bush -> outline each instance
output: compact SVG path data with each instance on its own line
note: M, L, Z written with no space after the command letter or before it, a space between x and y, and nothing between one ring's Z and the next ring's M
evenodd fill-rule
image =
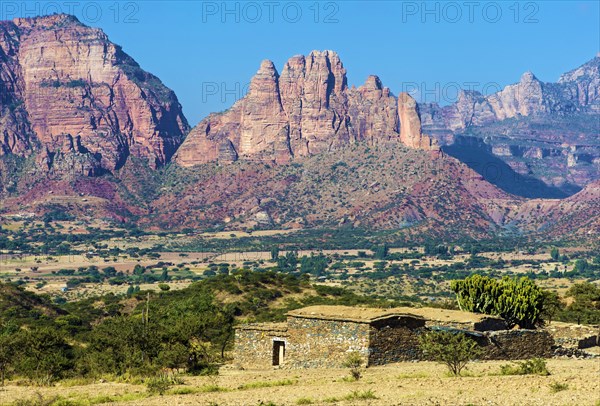
M146 382L147 389L150 394L156 394L163 395L167 391L174 385L178 385L184 383L182 379L174 375L162 374L157 375L157 376L149 378Z
M352 379L356 381L362 377L362 370L361 368L363 361L362 357L359 352L355 351L348 354L344 362L344 367L350 368L350 374Z
M552 392L554 393L566 390L568 389L568 384L564 383L555 382L549 385L549 386Z
M451 373L455 376L459 376L461 372L466 366L468 362L480 356L481 351L476 342L462 333L458 333L446 331L431 331L419 337L420 347L426 357L433 360L446 365Z
M539 358L534 358L532 359L514 363L512 364L506 364L501 366L501 375L537 375L546 376L551 375L547 368L545 359Z

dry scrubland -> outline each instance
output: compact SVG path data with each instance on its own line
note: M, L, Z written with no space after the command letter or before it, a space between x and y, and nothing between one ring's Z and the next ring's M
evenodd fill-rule
M48 388L38 388L10 386L0 393L0 404L10 404L20 399L50 398L58 396L80 402L62 404L86 404L86 400L96 403L138 405L295 405L299 404L330 405L569 405L600 405L600 360L554 359L547 361L551 376L497 376L503 361L472 363L463 378L448 377L445 366L429 362L402 363L365 369L364 378L357 382L349 382L344 379L348 374L347 370L337 369L242 371L223 368L218 377L185 377L185 385L176 386L163 396L156 395L148 396L145 386L119 383L97 383L80 386L65 385ZM370 392L377 398L363 395Z

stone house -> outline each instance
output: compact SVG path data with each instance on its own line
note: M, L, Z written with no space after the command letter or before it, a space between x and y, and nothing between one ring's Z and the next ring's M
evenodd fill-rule
M382 309L341 306L312 306L287 312L287 322L281 323L244 324L237 327L235 333L234 363L244 369L280 367L297 368L342 367L349 352L357 352L362 356L364 365L370 366L424 358L418 346L418 335L433 329L439 329L463 332L472 337L483 349L482 359L520 359L551 355L552 338L546 331L530 330L507 330L504 321L497 317L458 311L428 308L405 308Z
M243 368L269 368L275 366L290 368L331 367L342 367L349 352L357 352L362 356L364 365L370 366L424 358L418 346L418 336L429 330L438 329L463 332L475 340L483 350L482 359L520 359L551 355L553 339L547 332L535 330L507 330L504 321L497 317L458 311L428 308L408 308L378 309L341 306L312 306L288 312L286 323L245 324L236 327L234 357L236 365Z

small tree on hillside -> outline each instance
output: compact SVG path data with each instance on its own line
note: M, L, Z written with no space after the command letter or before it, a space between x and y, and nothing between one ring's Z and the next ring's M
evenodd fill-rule
M446 331L431 331L419 337L420 347L426 358L445 364L454 376L459 376L468 363L472 360L478 358L481 354L481 350L475 341L464 334Z

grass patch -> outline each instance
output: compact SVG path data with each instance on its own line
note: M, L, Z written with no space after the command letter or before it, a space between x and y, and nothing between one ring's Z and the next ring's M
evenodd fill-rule
M549 385L549 386L552 393L556 393L562 391L564 391L568 389L568 384L564 383L554 382Z
M89 385L97 382L97 379L86 377L79 377L75 378L70 378L64 379L59 382L57 386L63 387L67 387L82 386Z
M314 403L313 399L306 397L301 398L297 399L295 403L298 405L309 405Z
M199 393L200 392L199 388L187 387L183 387L181 388L175 388L168 391L169 396L170 395L183 395Z
M373 391L369 389L370 390L360 391L354 391L344 397L343 399L346 400L350 401L355 400L366 400L377 399L379 398L375 395Z
M285 379L284 380L274 381L261 381L253 382L242 385L237 388L241 390L251 389L264 388L282 386L287 386L297 384L298 380Z
M200 392L205 393L222 392L226 392L230 390L229 389L215 384L210 384L197 388L199 393Z
M147 397L147 394L143 393L128 393L121 395L101 395L90 398L66 397L59 396L45 397L38 392L33 398L18 400L12 403L11 406L89 406L101 404L125 402L143 399Z
M535 375L546 376L551 375L547 368L546 361L541 358L535 358L527 360L521 362L517 362L510 364L501 365L500 375Z
M148 395L145 393L140 392L138 393L126 393L122 395L118 395L114 396L106 395L99 396L89 399L89 404L92 405L106 403L125 402L137 400L146 398Z

